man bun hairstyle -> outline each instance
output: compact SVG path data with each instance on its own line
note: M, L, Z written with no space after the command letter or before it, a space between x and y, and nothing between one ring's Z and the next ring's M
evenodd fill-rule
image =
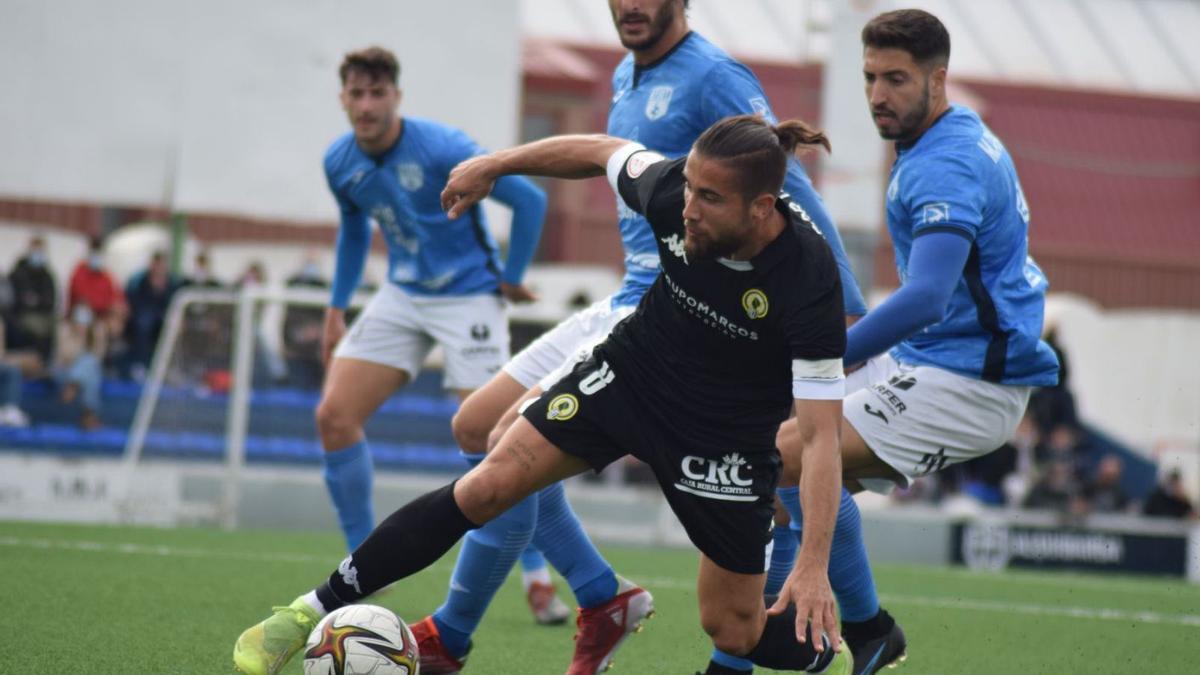
M723 119L709 128L698 138L693 147L695 152L707 158L718 159L735 170L741 192L748 200L765 193L776 194L781 191L786 173L788 158L799 151L820 147L831 150L831 145L824 133L799 120L786 120L774 125L758 115L748 114Z
M364 49L350 52L346 54L339 68L339 74L342 84L345 84L350 73L359 72L366 74L373 81L381 80L398 85L400 70L400 64L392 52L382 47L372 46Z
M861 31L862 46L882 49L893 48L902 50L910 54L915 61L923 66L947 66L950 54L950 36L942 22L934 15L919 9L902 9L883 13L870 20Z

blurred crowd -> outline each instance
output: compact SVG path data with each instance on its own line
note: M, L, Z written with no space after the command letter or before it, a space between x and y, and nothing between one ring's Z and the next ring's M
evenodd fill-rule
M106 378L143 382L147 374L173 298L179 290L189 286L216 290L265 285L266 275L262 263L251 262L236 280L222 281L213 275L207 253L195 255L188 276L172 275L165 251L150 251L144 268L119 281L106 266L102 239L91 239L86 255L74 267L64 287L49 265L45 240L36 234L7 274L0 274L0 426L23 427L33 423L21 403L24 382L39 379L49 383L62 405L76 408L80 427L89 430L101 427L101 385ZM285 314L281 348L267 351L260 360L277 379L285 376L304 386L319 386L321 377L320 348L322 313L321 308L289 306ZM196 306L185 315L183 337L191 353L207 354L209 358L198 358L195 379L226 387L233 308L228 305ZM313 254L286 281L287 287L329 288Z

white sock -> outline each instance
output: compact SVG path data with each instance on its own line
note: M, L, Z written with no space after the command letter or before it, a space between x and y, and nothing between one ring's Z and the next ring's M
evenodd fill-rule
M552 580L549 571L548 566L544 566L535 570L522 570L522 582L524 590L528 591L532 584L536 582L546 585L552 584Z
M322 618L329 613L318 598L315 591L310 591L310 592L298 598L315 610L319 618Z

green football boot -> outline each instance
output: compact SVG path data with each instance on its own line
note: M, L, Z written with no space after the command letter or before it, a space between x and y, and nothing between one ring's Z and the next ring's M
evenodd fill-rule
M304 646L309 635L319 621L316 611L301 599L297 598L288 607L274 607L272 616L244 631L235 644L233 655L235 670L248 675L274 675L279 672L295 653Z

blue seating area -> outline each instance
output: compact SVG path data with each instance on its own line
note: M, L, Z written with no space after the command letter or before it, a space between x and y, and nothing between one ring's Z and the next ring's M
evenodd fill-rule
M140 384L112 379L104 383L100 416L105 426L88 432L78 427L79 408L61 403L52 382L29 382L24 387L22 405L35 423L27 428L0 428L0 449L115 457L123 453L141 392ZM366 426L376 464L383 467L436 470L461 470L464 465L450 431L450 420L458 406L457 398L447 395L440 389L441 373L423 373L414 383L385 403ZM246 443L248 463L319 463L321 454L313 414L319 395L318 391L278 387L252 390L250 397L250 412ZM196 389L163 387L143 452L148 457L171 457L219 461L224 457L229 396Z

